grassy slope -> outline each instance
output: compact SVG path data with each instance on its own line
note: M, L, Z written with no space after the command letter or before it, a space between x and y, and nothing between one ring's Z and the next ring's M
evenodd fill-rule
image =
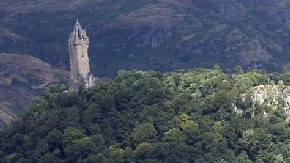
M29 56L12 54L0 54L0 70L1 68L0 77L0 121L6 123L12 120L17 112L22 111L23 108L30 102L33 97L39 93L41 89L50 84L54 83L63 82L67 82L68 72L54 67L38 59Z

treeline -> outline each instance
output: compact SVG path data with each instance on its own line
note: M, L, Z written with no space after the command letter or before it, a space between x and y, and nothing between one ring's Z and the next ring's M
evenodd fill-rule
M263 84L268 84L270 78L274 82L282 80L284 84L290 83L290 74L286 69L281 73L268 74L263 71L257 71L251 70L245 73L240 67L236 68L236 74L230 74L224 73L216 66L215 69L209 70L205 69L183 70L167 73L136 71L132 72L120 71L115 80L105 79L92 88L75 93L67 93L63 91L67 89L65 85L56 85L47 87L42 96L37 98L19 119L0 131L0 162L11 163L30 163L34 162L49 163L65 163L76 162L80 163L111 162L144 162L148 163L159 162L197 162L228 163L275 162L290 162L290 127L281 108L274 110L262 105L255 105L250 98L241 99L241 94L245 94L251 87ZM235 109L235 104L244 112L238 114ZM266 109L269 114L266 118L263 113Z

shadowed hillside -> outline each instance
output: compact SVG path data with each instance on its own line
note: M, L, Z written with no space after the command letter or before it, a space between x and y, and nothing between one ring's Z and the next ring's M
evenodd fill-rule
M277 70L284 66L289 67L290 56L289 41L290 18L289 14L289 0L283 0L272 1L266 0L241 0L219 1L207 0L202 1L194 0L152 0L148 1L132 0L72 1L11 1L5 0L0 2L0 21L1 25L0 32L0 51L12 53L30 54L51 64L64 68L68 68L68 60L67 43L68 35L71 30L76 18L80 19L81 23L86 27L91 40L90 53L94 75L102 76L112 76L120 69L150 69L164 71L172 70L178 68L205 67L211 67L218 62L222 67L232 69L235 65L239 64L245 67L260 68L265 68L269 70Z

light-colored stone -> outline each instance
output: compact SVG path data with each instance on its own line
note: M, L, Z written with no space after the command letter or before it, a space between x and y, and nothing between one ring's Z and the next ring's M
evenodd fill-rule
M76 25L75 23L74 29L70 36L68 43L70 56L70 72L71 70L70 84L69 91L77 91L81 88L79 87L89 88L93 86L94 84L93 77L90 71L90 66L88 54L89 40L88 36L86 34L86 30L82 28L80 24L77 19Z
M255 104L264 104L273 108L273 109L277 109L279 105L282 106L287 118L286 120L290 120L290 86L284 86L280 84L281 85L260 85L256 87L253 88L252 95L252 99Z

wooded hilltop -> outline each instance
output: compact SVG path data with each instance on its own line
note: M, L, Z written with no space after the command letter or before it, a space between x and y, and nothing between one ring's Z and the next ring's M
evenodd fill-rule
M104 79L91 89L85 89L75 93L71 92L66 93L66 85L52 85L46 88L42 96L38 97L16 121L0 130L0 162L12 163L51 162L76 162L80 163L103 162L153 162L231 162L243 163L260 162L290 162L290 125L285 119L285 114L281 104L275 110L270 106L262 104L255 104L247 92L255 86L268 83L269 78L276 84L280 79L286 85L290 83L290 74L286 69L281 73L268 74L262 70L250 70L245 72L238 66L234 74L225 73L216 65L214 69L178 70L174 72L167 73L139 71L120 71L115 79ZM237 113L235 106L242 111Z

